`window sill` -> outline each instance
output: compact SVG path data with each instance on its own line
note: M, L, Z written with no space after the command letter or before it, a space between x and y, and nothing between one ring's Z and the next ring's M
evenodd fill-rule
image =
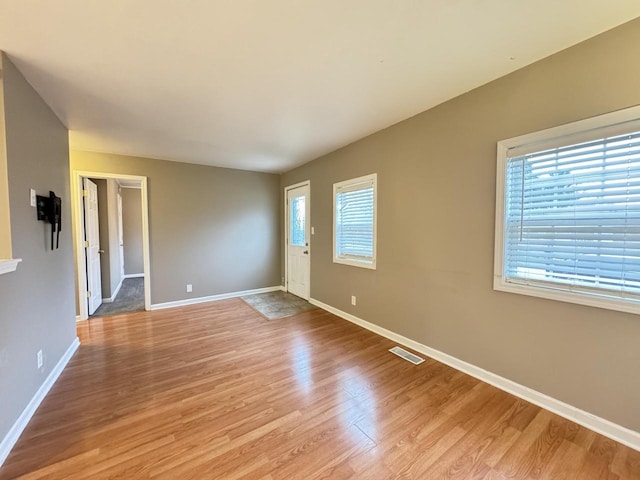
M506 282L500 277L496 276L494 279L494 290L499 291L518 294L588 306L636 314L640 314L640 302L630 299L613 298L606 295L590 294L577 291L572 291L560 288L556 288L533 285L526 285Z
M2 259L4 260L0 260L0 274L3 274L12 272L16 270L17 268L18 263L22 261L21 259Z
M376 266L375 261L371 262L348 259L338 258L334 258L333 261L334 263L352 266L369 269L376 270Z

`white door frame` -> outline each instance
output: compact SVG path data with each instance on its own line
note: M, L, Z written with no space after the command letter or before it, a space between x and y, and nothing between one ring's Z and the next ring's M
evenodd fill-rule
M78 321L88 319L87 294L86 263L83 246L84 232L84 226L82 210L82 193L81 182L82 178L111 179L119 179L140 181L141 185L142 231L144 278L145 310L149 311L151 308L149 232L148 215L148 200L147 177L143 176L74 170L71 176L72 186L72 202L73 234L77 268L76 272L78 295L80 306L80 313L77 317Z
M305 180L305 181L284 187L284 231L285 259L284 284L283 286L284 290L288 292L288 257L289 243L288 239L289 231L288 200L288 191L294 189L304 186L308 186L309 197L307 200L309 203L309 216L305 219L309 225L310 236L309 241L309 277L308 281L309 289L309 298L311 298L311 286L310 282L311 274L311 264L312 244L311 246L312 229L310 220L311 218L310 207L311 203L311 191L310 180Z

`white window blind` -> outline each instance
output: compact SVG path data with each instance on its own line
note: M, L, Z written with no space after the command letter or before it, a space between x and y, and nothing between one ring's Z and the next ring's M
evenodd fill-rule
M340 183L334 185L334 232L334 261L360 266L375 266L375 213L376 174Z
M538 286L600 296L636 300L640 300L640 131L510 157L507 153L504 200L503 280L509 283Z

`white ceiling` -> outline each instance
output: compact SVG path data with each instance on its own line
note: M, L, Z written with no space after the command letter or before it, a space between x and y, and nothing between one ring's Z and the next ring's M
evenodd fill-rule
M71 148L134 155L270 172L283 172L583 40L640 15L640 0L351 0L121 0L99 1L75 0L0 0L0 48L6 51L24 75L70 129Z

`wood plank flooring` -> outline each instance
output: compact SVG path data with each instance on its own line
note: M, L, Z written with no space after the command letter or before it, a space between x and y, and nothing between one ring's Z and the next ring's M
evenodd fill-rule
M433 360L415 366L386 351L395 344L319 309L268 322L240 299L233 299L181 308L93 319L78 326L82 345L37 412L0 471L0 479L339 479L571 479L640 479L640 453L521 400Z

